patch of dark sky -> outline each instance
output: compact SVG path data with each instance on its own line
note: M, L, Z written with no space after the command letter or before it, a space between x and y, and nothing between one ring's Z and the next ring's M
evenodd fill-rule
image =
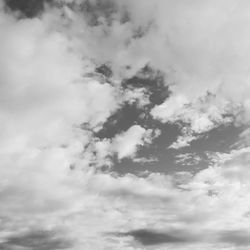
M108 138L113 138L114 136L127 130L132 126L137 124L147 129L160 130L161 132L160 136L156 137L151 144L139 148L135 159L150 159L147 161L133 160L127 157L119 161L115 155L112 159L114 166L112 170L122 175L128 173L139 174L143 172L150 172L173 173L177 171L186 171L194 173L205 168L211 163L209 158L207 152L219 152L228 153L232 144L237 140L242 128L231 125L222 125L210 131L199 136L199 138L191 142L190 146L177 149L179 150L167 148L176 140L185 124L179 122L174 124L164 123L154 119L150 114L151 109L156 105L163 103L171 94L169 87L172 83L167 83L168 79L160 72L147 65L134 76L131 78L122 80L122 90L130 89L145 88L149 96L150 103L142 108L134 103L124 103L119 110L109 117L102 129L95 134L96 137L101 139ZM193 164L177 163L176 156L180 154L195 154L201 159ZM104 75L108 80L112 75L112 70L106 65L102 65L97 68L97 72Z
M164 102L170 95L170 91L165 79L162 73L154 70L150 66L146 66L141 70L136 75L129 79L124 79L121 85L123 90L130 89L144 88L149 95L150 104L140 107L134 103L133 104L125 103L117 112L110 116L106 123L104 124L103 129L97 132L95 137L102 138L111 138L118 133L125 131L133 125L138 124L145 128L151 128L155 129L157 128L164 129L165 125L160 122L153 119L149 112L150 112L151 108ZM98 72L103 74L108 77L112 75L111 71L108 67L103 65L103 66L97 68Z
M23 18L31 18L35 17L43 12L45 3L51 3L54 1L52 0L5 0L6 8L11 11L18 11Z

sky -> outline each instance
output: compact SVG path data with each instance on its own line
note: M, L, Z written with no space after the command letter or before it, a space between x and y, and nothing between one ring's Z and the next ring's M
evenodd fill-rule
M250 2L246 0L118 0L0 0L0 237L0 250L118 250L246 250L250 248L250 118Z

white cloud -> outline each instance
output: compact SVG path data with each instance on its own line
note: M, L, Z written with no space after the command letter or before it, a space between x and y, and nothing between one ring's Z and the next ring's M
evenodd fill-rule
M186 134L188 135L179 136L178 135L177 140L170 145L169 148L178 149L183 148L189 146L190 146L190 142L191 142L196 139L197 139L197 137L190 135Z
M134 158L133 160L134 162L143 163L151 163L156 162L159 160L157 158L151 157L149 158L141 157L139 158Z
M140 88L136 89L129 89L125 91L124 96L124 101L129 103L130 104L136 103L137 104L139 108L143 108L144 106L149 104L150 103L148 94L144 88Z
M190 142L199 138L201 134L208 132L213 129L218 127L222 125L233 123L234 120L233 115L238 112L238 108L237 104L233 105L233 104L227 101L219 99L214 95L206 94L206 95L194 100L189 102L183 95L179 96L174 95L169 98L162 104L157 106L152 109L151 113L155 118L165 122L173 124L177 124L181 122L181 126L182 134L177 139L170 147L177 149L183 147L189 146Z
M176 120L181 109L182 110L187 104L188 106L189 102L185 96L181 95L180 96L176 96L168 98L163 104L157 106L152 109L151 113L153 116L154 117L159 119L163 121L164 122Z
M135 157L140 147L150 144L155 137L159 136L159 130L145 129L138 125L133 125L127 130L116 135L112 138L108 138L100 139L96 138L89 144L88 148L85 152L85 160L87 156L89 157L87 163L91 162L97 167L105 167L103 166L109 167L113 166L112 157L117 154L118 160L125 158L129 158L135 161L139 159Z
M139 125L135 125L131 127L128 130L123 133L116 136L113 141L112 146L114 152L117 152L118 158L119 159L134 156L137 150L138 146L142 146L145 142L144 143L144 138L146 135L146 130L140 126Z
M81 129L81 123L88 123L91 128L98 129L101 125L118 106L119 102L116 98L116 89L109 84L86 78L83 76L94 70L94 64L90 61L82 59L82 55L71 49L73 45L70 39L58 30L52 28L48 19L24 19L19 21L1 12L0 23L0 35L2 39L0 51L0 87L1 91L0 98L0 139L1 158L0 156L1 194L2 200L1 213L6 214L13 210L19 213L29 213L42 212L66 209L78 202L76 196L78 192L70 173L69 167L76 162L80 162L79 158L82 153L84 146L88 144L92 135L87 131ZM84 161L78 165L84 165Z
M0 194L1 198L0 215L8 221L6 228L1 229L7 232L16 232L26 230L31 227L53 227L61 215L75 210L81 202L80 197L84 194L81 190L82 186L81 175L77 176L70 169L75 163L79 169L89 165L89 159L82 159L83 149L91 141L92 133L82 128L81 124L87 123L91 129L98 130L110 115L118 106L121 101L117 97L116 87L84 76L94 71L95 64L78 51L73 41L55 25L48 14L39 18L18 20L1 10L0 17L0 35L2 39L0 51L0 149ZM42 223L43 217L48 217Z
M196 165L203 159L200 156L194 153L182 153L184 154L180 154L176 155L176 163L183 165L187 165L188 166L192 165Z
M109 175L89 175L88 180L88 191L99 193L86 208L83 213L77 215L75 220L67 221L72 228L75 223L79 226L79 231L84 232L89 240L83 244L93 244L97 250L100 245L90 239L96 235L101 235L103 231L126 232L142 228L164 232L176 232L181 231L183 236L192 238L199 243L192 242L178 245L172 244L166 245L172 249L177 249L182 246L188 249L194 246L207 249L223 249L223 247L242 249L248 249L248 245L244 246L236 240L234 244L224 236L228 232L236 232L242 230L248 232L249 223L248 219L249 207L248 203L249 193L247 162L249 161L249 150L242 150L244 151L232 152L231 159L224 162L201 171L193 176L187 176L180 179L176 176L179 181L180 190L174 185L175 181L175 177L166 176L158 174L151 174L145 178L141 178L131 175L115 178ZM131 238L121 238L114 236L110 236L115 245L119 238L124 247L130 244ZM99 239L103 244L107 244L108 239L104 235ZM101 226L100 219L104 223L108 223L105 219L109 220L108 225L104 224L105 228ZM84 225L79 222L80 218L85 218ZM86 229L89 225L90 231ZM99 219L96 221L97 214Z
M179 113L179 120L186 121L187 117L182 115L189 110L184 108L186 104L193 103L192 112L193 120L192 129L201 133L211 130L215 127L216 116L223 116L225 111L218 102L233 103L226 113L237 117L236 122L248 123L249 103L249 74L247 69L249 52L247 26L249 22L249 4L246 0L236 4L235 0L203 3L193 0L188 4L184 1L157 1L151 0L146 2L125 0L125 1L113 1L115 7L111 18L107 20L103 19L94 27L87 27L86 22L87 17L77 15L77 13L71 14L76 18L72 21L75 27L83 27L79 29L73 29L77 38L81 37L84 42L80 46L87 55L98 61L110 62L116 76L131 76L147 63L165 72L168 80L171 84L172 97L164 104L154 108L152 114L163 121L172 120L175 116L175 112ZM215 115L208 111L201 113L196 106L200 97L204 97L209 92L218 97L209 101L214 107ZM120 21L125 14L127 10L129 17L126 23ZM220 119L220 124L227 123L226 119ZM141 30L142 36L136 36L138 30ZM103 17L106 13L104 8L103 13ZM109 3L103 2L104 6ZM96 0L91 2L95 4Z

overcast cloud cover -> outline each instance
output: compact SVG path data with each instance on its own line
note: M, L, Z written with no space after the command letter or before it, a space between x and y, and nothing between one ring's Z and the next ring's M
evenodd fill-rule
M250 127L250 2L246 0L212 0L208 1L192 0L66 0L44 1L44 7L34 1L27 1L31 6L21 8L12 0L0 1L0 237L0 250L54 250L59 249L82 250L98 250L111 249L132 250L154 249L245 250L250 248ZM208 158L207 166L196 171L168 171L169 165L152 154L143 154L141 149L153 150L158 139L166 142L171 134L161 128L178 126L178 134L164 150L174 155L177 163L188 166L197 165L202 160L192 143L205 141L213 131L222 130L230 126L241 131L229 148L204 153ZM98 136L99 132L117 122L110 119L115 115L121 115L126 105L135 108L146 126L132 120L129 128L117 130L114 135ZM151 90L157 88L156 80L160 73L164 88L169 90L162 103L153 103ZM143 168L136 174L126 173L126 164L133 164L140 161ZM161 165L164 171L158 172L143 167L148 162ZM126 84L135 76L149 80L141 83ZM115 167L123 162L123 175Z

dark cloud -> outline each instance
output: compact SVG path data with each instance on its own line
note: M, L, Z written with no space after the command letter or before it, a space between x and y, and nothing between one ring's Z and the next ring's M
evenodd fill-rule
M44 4L47 2L51 2L54 0L5 0L6 7L13 11L19 11L21 12L23 16L30 18L34 17L41 13L44 9Z
M24 249L41 250L49 250L66 249L70 249L71 246L72 248L72 242L68 240L66 240L57 236L52 232L44 231L35 231L22 235L12 236L8 238L5 242L0 244L0 250L16 249L14 248L17 247L21 247L21 249L26 248Z
M160 232L152 230L146 229L138 229L140 230L135 230L124 233L120 233L119 236L131 236L136 240L142 244L146 246L147 245L154 245L170 243L172 244L185 243L190 241L188 238L188 237L183 236L183 234L180 235L180 234L176 232L170 233Z
M224 242L237 245L238 246L249 246L250 244L250 233L246 231L242 230L231 230L233 231L228 230L221 233L220 239L223 243Z
M113 74L111 68L107 65L105 64L103 64L101 65L96 68L96 72L101 74L108 78L110 78L112 75Z

